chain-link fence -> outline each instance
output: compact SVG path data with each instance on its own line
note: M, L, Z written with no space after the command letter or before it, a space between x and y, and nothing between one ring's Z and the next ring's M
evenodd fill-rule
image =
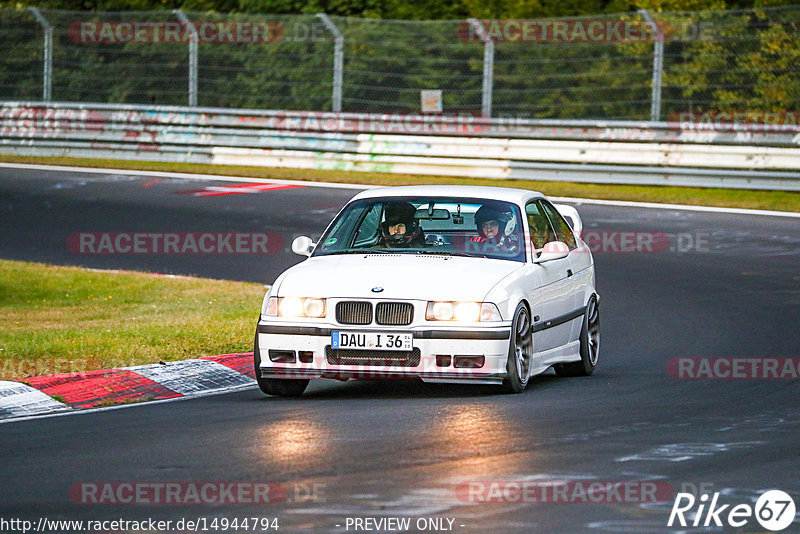
M662 120L683 111L799 111L800 102L800 5L756 10L673 13L635 13L537 21L397 21L304 15L225 15L196 12L77 12L29 9L0 11L0 100L39 100L242 108L357 112L420 113L420 90L440 90L443 113L532 118Z

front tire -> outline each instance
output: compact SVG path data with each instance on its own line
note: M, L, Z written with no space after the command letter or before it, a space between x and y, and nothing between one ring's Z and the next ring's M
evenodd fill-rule
M254 368L257 382L262 392L268 395L287 397L300 397L307 387L310 379L278 379L262 378L260 368L260 353L258 339L258 333L256 332L254 343Z
M600 332L599 305L596 298L593 294L586 307L580 337L580 352L581 360L576 362L558 364L554 365L554 370L558 376L572 377L579 376L590 376L594 371L599 357L600 341Z
M507 365L507 376L503 381L503 390L508 393L520 393L525 390L528 383L533 352L533 345L530 314L526 306L521 302L517 307L512 324L511 335Z

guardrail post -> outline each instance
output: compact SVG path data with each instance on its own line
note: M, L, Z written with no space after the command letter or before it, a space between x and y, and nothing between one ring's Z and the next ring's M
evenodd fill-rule
M334 66L333 79L332 102L332 112L341 112L342 100L343 74L343 56L344 36L338 28L328 16L326 13L318 13L316 16L321 19L323 23L334 37Z
M640 9L639 12L652 27L656 36L654 47L654 54L652 76L651 106L650 117L650 121L659 121L661 114L661 97L664 49L664 35L659 26L646 9Z
M43 100L47 102L51 101L52 95L52 45L53 29L49 22L40 11L37 7L29 7L28 10L33 15L44 31L43 86Z
M472 27L473 31L479 35L484 45L483 73L482 92L482 117L487 118L491 118L493 82L494 56L494 42L487 34L481 21L473 18L468 20Z
M186 25L189 32L189 107L196 107L198 104L198 35L194 25L180 9L175 9L173 12L180 22Z

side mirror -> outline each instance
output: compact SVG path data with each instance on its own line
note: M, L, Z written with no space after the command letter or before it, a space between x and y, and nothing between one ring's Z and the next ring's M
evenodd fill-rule
M296 254L306 256L310 256L315 246L315 245L309 236L298 236L293 240L292 245L292 251Z
M534 263L542 263L555 260L562 259L568 256L569 252L569 247L564 242L556 241L546 243L536 259L534 259Z

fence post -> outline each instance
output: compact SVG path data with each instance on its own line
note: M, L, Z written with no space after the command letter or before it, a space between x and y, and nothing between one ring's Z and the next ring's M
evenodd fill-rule
M316 16L321 19L324 24L334 37L334 70L333 77L332 108L333 112L341 112L343 79L343 54L344 36L338 28L328 16L326 13L318 13Z
M664 35L658 23L654 20L646 9L640 9L639 12L652 27L656 37L654 45L654 53L652 77L651 107L650 116L650 120L655 122L660 120L661 112L661 98L664 46Z
M47 102L51 101L52 95L52 45L53 29L49 22L40 11L37 7L29 7L28 9L42 27L44 34L43 85L43 100Z
M482 117L487 118L491 118L492 102L493 80L494 56L494 42L487 34L481 21L473 18L468 20L474 32L479 35L484 45L483 73L482 92Z
M173 12L180 22L187 26L189 33L189 106L195 108L198 104L198 35L194 25L180 9L175 9Z

